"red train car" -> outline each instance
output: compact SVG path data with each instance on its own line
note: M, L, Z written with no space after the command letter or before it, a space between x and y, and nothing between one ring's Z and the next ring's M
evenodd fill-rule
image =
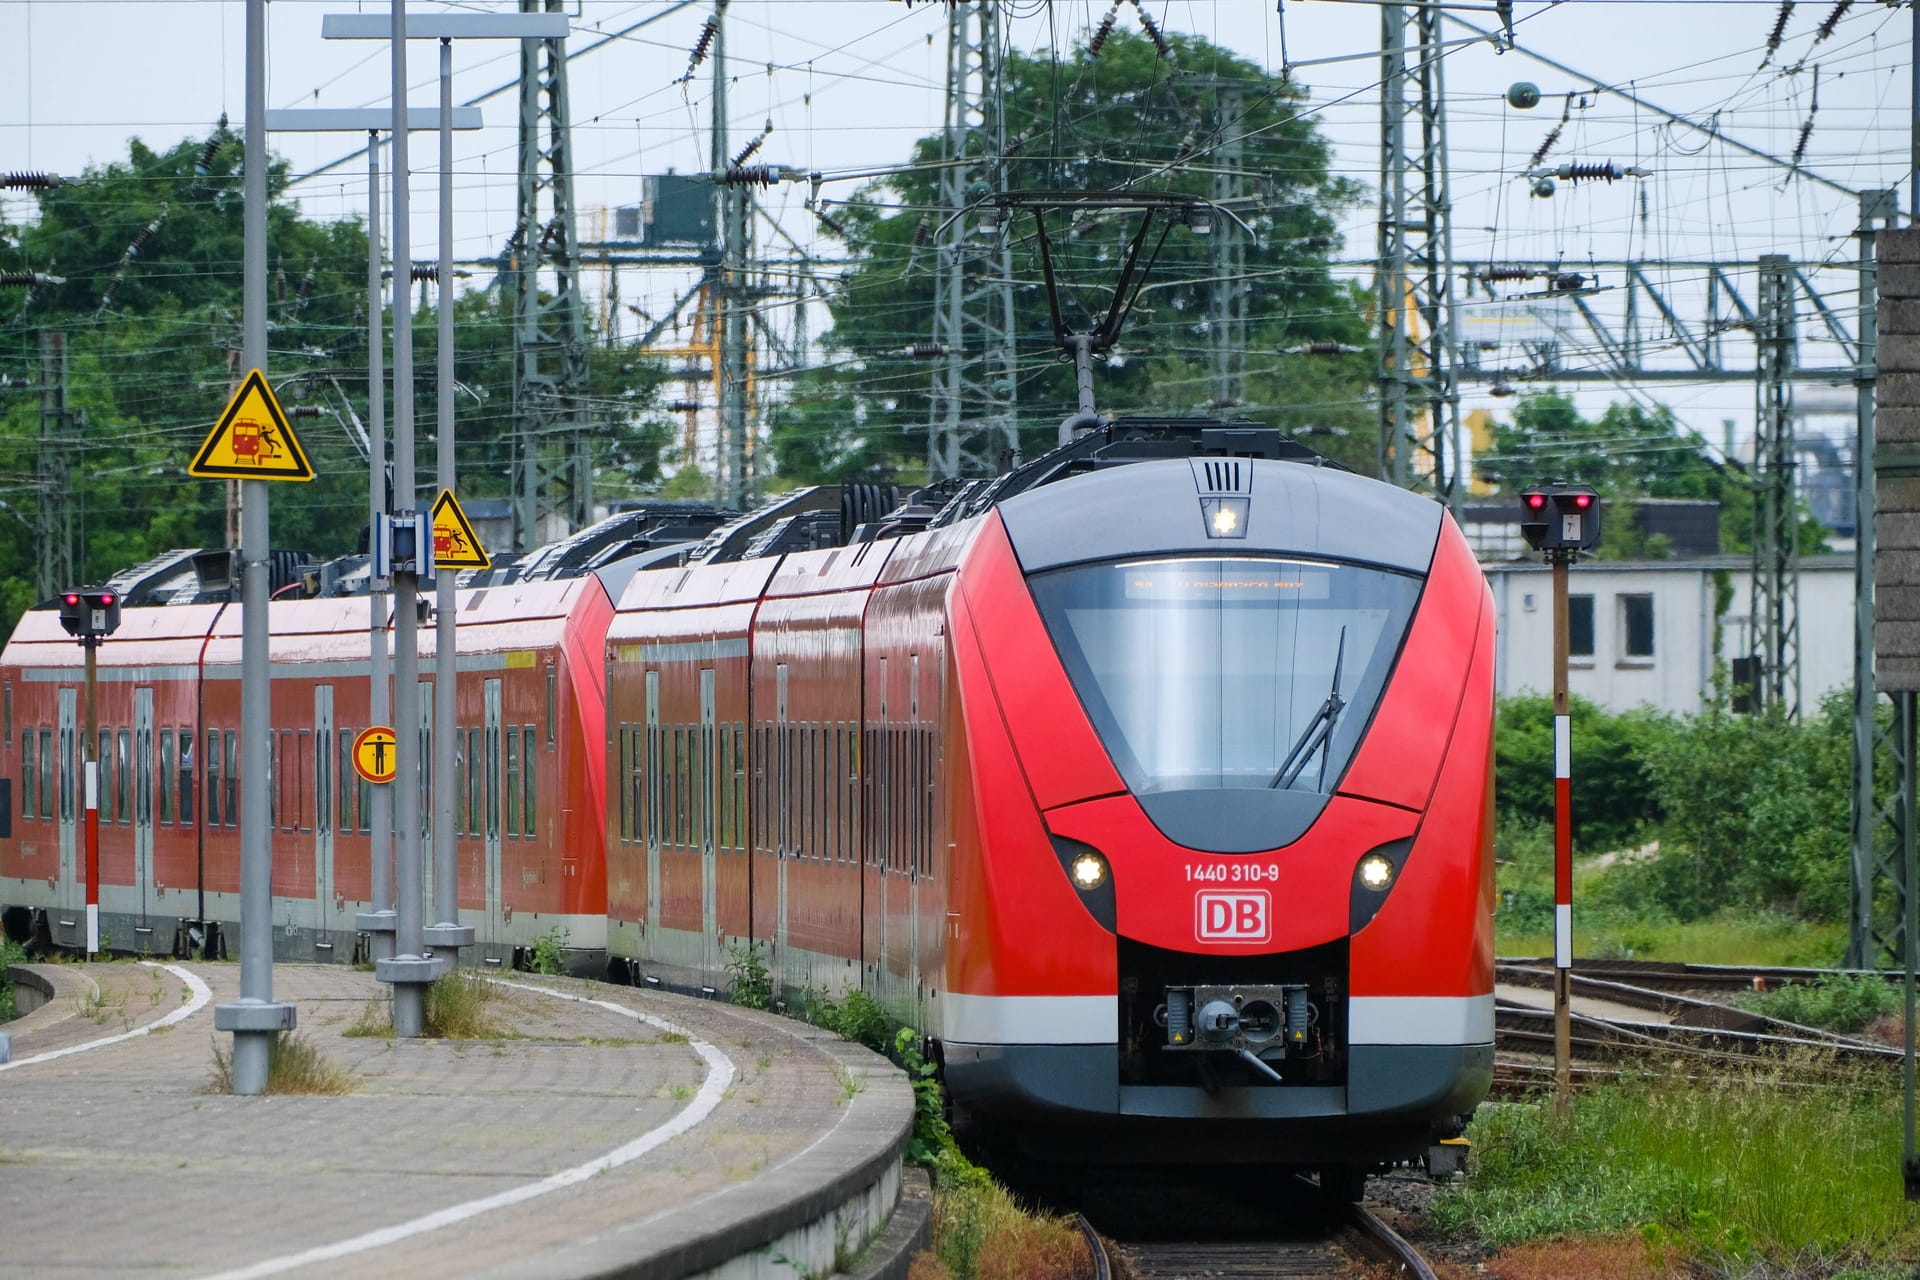
M370 909L372 787L354 773L350 747L368 721L370 657L368 602L365 596L275 600L271 607L271 739L258 745L240 742L240 610L236 604L155 604L124 608L120 629L98 651L96 708L100 770L101 928L110 950L182 953L203 946L216 951L239 917L239 776L257 766L270 772L275 954L283 958L347 960L356 950L355 913ZM501 959L557 928L585 967L597 967L605 948L603 640L612 605L599 577L527 582L459 592L454 810L462 921L476 927L482 953ZM0 789L12 794L0 809L0 902L10 934L61 947L84 947L83 653L49 609L27 613L0 657ZM420 726L423 759L431 759L433 630L422 628Z
M1460 1124L1490 1085L1492 1058L1491 603L1458 527L1432 502L1332 469L1270 432L1122 422L953 501L925 532L836 534L804 519L810 499L689 567L635 577L609 630L609 768L621 782L608 826L614 968L625 979L718 990L743 946L759 946L780 989L864 987L929 1035L956 1104L979 1118L1090 1156L1321 1164L1350 1189L1368 1165L1418 1156Z

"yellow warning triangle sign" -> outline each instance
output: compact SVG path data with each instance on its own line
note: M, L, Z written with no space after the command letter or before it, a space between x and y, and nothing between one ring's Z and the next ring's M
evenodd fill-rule
M431 510L434 565L438 568L489 568L490 560L452 490L442 489Z
M188 469L189 474L198 478L309 481L314 478L313 468L260 370L250 369Z

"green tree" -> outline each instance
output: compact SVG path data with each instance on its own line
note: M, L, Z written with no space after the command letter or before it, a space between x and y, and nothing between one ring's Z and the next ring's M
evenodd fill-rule
M1356 347L1366 341L1365 300L1327 270L1339 212L1360 197L1359 186L1329 174L1330 145L1298 108L1304 90L1198 37L1172 33L1165 58L1148 38L1118 29L1092 59L1083 47L1062 61L1008 54L1004 66L1009 188L1087 191L1127 188L1211 196L1221 142L1235 139L1248 198L1241 212L1251 229L1244 278L1216 282L1208 241L1177 229L1169 236L1121 341L1095 376L1101 407L1189 415L1209 400L1207 319L1210 289L1227 286L1246 295L1249 327L1246 412L1302 433L1331 454L1370 470L1374 452L1366 357L1276 354L1309 343ZM769 415L782 474L816 480L923 473L930 411L930 366L904 354L909 343L933 337L938 227L957 211L940 206L942 139L930 136L917 142L907 165L831 211L844 233L851 264L829 299L834 325L827 344L845 358L797 380L791 400ZM1023 456L1051 448L1059 422L1075 405L1073 372L1054 344L1029 214L1002 233L1014 236L1017 388ZM1104 312L1137 216L1055 217L1049 222L1067 324L1088 327Z
M216 419L240 373L243 224L240 138L224 126L205 141L185 140L161 152L134 138L125 159L89 167L78 182L41 192L33 219L0 227L0 270L31 269L66 278L62 285L0 292L0 387L28 387L0 392L0 476L0 569L0 626L35 603L32 536L39 434L40 340L49 329L66 334L75 441L69 460L80 575L95 582L170 547L221 545L225 540L227 485L186 478L185 465ZM285 198L289 170L277 159L268 170L270 376L284 406L310 401L331 411L295 424L318 477L313 483L277 485L272 494L272 543L330 557L357 549L365 523L366 467L343 418L366 414L366 234L361 222L305 221ZM458 296L457 431L463 497L505 493L510 485L513 429L512 299L493 287ZM661 370L636 352L595 346L591 353L587 414L605 489L654 484L665 430L649 413ZM436 326L423 298L415 324L416 468L424 489L433 476Z

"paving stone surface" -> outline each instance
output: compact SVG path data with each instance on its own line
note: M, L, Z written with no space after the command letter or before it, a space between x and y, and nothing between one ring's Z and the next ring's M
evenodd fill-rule
M508 1273L591 1239L644 1254L649 1234L685 1236L689 1221L719 1221L799 1177L820 1179L819 1152L857 1147L841 1129L878 1131L912 1106L900 1075L882 1060L799 1023L680 997L557 978L507 978L488 1007L507 1038L403 1041L348 1032L385 1019L384 989L370 973L342 966L275 966L274 997L297 1006L300 1038L353 1080L345 1095L236 1097L217 1090L215 1059L231 1038L213 1030L213 1004L238 997L237 965L180 965L210 987L212 1001L172 1027L37 1064L32 1058L149 1025L193 999L189 984L164 967L117 963L39 967L60 989L48 1006L11 1025L14 1065L0 1071L0 1253L9 1276L210 1275L240 1271L308 1276ZM687 1037L708 1042L732 1068L728 1088L706 1118L626 1165L435 1230L412 1230L408 1223L576 1169L644 1136L695 1104L711 1067ZM292 1266L297 1257L385 1228L399 1236L369 1249ZM584 1001L607 1001L672 1022L682 1036Z

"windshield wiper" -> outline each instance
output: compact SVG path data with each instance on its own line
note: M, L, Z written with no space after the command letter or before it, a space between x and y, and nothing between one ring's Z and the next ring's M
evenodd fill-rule
M1344 656L1344 646L1347 628L1343 626L1340 633L1329 693L1283 761L1270 784L1270 788L1277 789L1291 786L1317 750L1326 748L1333 728L1346 703L1339 692ZM1323 786L1330 749L1322 757L1321 782Z

